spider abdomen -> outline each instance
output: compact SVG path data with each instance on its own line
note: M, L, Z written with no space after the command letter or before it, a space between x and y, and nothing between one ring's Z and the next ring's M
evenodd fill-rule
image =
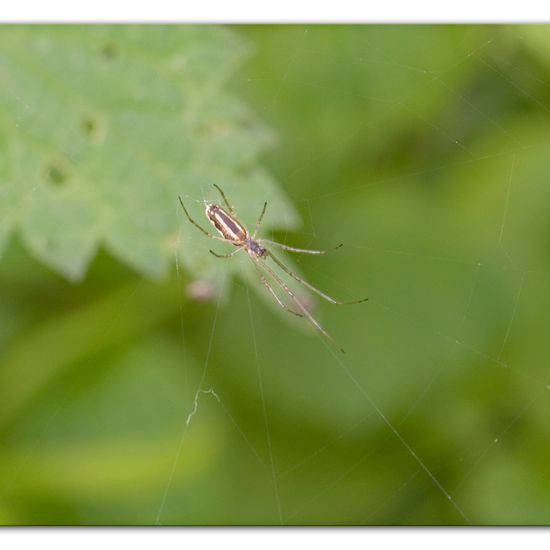
M245 227L219 206L214 204L207 204L205 211L206 215L210 221L223 238L231 242L236 245L241 245L248 240L248 233Z

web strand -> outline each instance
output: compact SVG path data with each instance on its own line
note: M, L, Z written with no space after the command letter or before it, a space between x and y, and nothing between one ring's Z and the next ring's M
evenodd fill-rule
M385 415L370 395L359 382L342 360L323 342L325 346L346 375L363 395L374 409L378 415L397 438L432 481L468 524L472 524L468 517L431 471L420 458L389 419Z
M188 429L189 428L190 420L195 413L198 396L202 391L203 386L206 376L209 364L214 338L220 305L221 296L217 302L211 328L209 341L204 366L199 384L195 393L195 397L191 411L186 418L175 456L156 517L155 524L160 525L168 494L174 478L175 473L181 454Z
M284 523L277 476L275 468L270 430L262 376L257 345L255 326L252 311L252 306L248 287L246 287L247 297L251 328L252 341L257 373L264 422L270 469L279 522L282 526Z

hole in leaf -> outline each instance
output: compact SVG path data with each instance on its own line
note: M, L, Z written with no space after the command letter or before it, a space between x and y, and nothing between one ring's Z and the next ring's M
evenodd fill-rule
M96 143L101 142L104 140L106 133L106 125L102 117L95 115L91 114L89 115L85 115L81 120L81 129L85 136L90 142L94 142Z
M85 118L82 122L82 126L85 134L89 137L93 135L96 131L97 127L96 121L90 118Z
M118 57L118 48L116 44L112 42L109 42L105 44L101 50L101 54L103 58L107 61L112 61Z
M52 185L58 187L65 185L68 181L69 175L68 171L64 167L58 163L52 162L46 166L45 172L47 181Z

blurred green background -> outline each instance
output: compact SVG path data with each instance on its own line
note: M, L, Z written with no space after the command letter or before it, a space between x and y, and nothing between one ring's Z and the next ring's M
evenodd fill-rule
M550 524L550 183L550 26L308 26L226 27L0 27L0 244L0 524ZM208 240L186 221L178 207L178 193L204 227L201 200L215 198L212 182L222 185L245 223L253 224L265 199L269 204L263 234L294 246L325 248L343 242L345 247L324 257L284 257L313 284L343 300L369 296L366 304L339 308L312 300L315 315L348 353L333 351L310 327L278 309L243 256L217 261L207 251L228 252L229 246Z

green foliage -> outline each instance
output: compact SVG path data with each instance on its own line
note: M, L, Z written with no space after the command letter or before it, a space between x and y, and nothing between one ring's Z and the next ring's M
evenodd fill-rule
M474 523L548 523L548 328L550 321L548 178L550 99L547 26L247 26L232 30L218 27L43 27L2 29L1 86L0 185L3 232L21 235L6 242L0 266L0 519L1 523L326 524L453 524ZM251 226L268 199L265 234L297 246L323 248L344 241L344 248L322 257L288 256L312 284L341 299L369 296L368 303L340 309L317 301L314 314L347 351L338 361L308 325L279 310L244 256L215 261L207 248L223 252L231 248L207 239L186 221L175 199L179 193L202 224L202 199L219 200L211 183L221 184L244 221ZM188 285L204 278L214 280L218 294L205 303L194 300ZM414 451L407 449L348 376L346 368ZM267 147L274 138L250 113L255 111L279 138L277 147ZM451 502L415 459L416 455L451 496ZM41 242L58 234L61 245L51 251ZM71 279L87 275L77 286L45 267L44 263ZM241 275L231 287L226 284L233 273ZM57 48L51 57L40 43ZM270 308L257 303L254 288Z
M1 60L0 121L0 246L12 231L19 231L28 249L45 263L72 280L80 280L98 247L105 246L111 253L146 276L164 278L177 252L184 267L204 277L211 268L191 244L193 239L181 238L181 214L176 195L197 200L210 197L214 182L231 192L246 214L256 214L264 200L270 200L274 209L266 225L296 224L296 216L267 173L257 163L258 156L272 138L241 101L223 89L227 80L247 53L242 41L226 29L213 27L103 26L45 26L41 27L4 27L0 33Z

